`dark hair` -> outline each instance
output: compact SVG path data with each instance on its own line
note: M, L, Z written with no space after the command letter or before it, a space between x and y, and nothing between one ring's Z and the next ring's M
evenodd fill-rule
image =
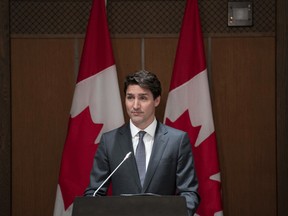
M126 78L124 82L124 93L126 94L127 89L129 85L138 85L143 88L148 89L152 92L154 100L155 99L161 95L162 87L161 89L161 84L159 80L156 75L150 72L143 70L142 70L126 76Z

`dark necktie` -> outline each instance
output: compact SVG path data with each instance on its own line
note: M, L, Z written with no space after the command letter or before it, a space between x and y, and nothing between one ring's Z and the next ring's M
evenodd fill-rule
M141 183L142 187L143 185L146 173L146 158L145 147L144 143L143 138L146 132L144 131L139 131L139 141L136 150L136 159L138 170L139 175Z

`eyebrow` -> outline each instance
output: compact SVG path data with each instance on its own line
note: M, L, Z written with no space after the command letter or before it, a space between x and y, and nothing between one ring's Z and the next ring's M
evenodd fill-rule
M139 96L148 96L148 93L141 93L139 94L137 95ZM132 96L130 95L136 95L132 93L126 93L126 95Z

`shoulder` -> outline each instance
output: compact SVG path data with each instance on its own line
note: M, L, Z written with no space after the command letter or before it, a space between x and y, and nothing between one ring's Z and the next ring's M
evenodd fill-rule
M177 136L181 135L184 136L182 135L188 134L185 131L174 128L170 126L164 124L158 121L158 125L157 126L159 131L162 131L164 134L165 132L171 135L179 135Z
M119 127L106 132L104 132L102 136L109 136L107 137L111 136L114 136L119 133L122 134L128 132L126 131L130 131L130 128L128 123L127 123L123 124L123 125Z

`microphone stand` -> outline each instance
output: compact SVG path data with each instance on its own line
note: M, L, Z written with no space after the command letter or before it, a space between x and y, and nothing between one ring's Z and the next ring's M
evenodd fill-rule
M113 171L105 180L98 188L93 194L93 196L94 198L97 193L107 181L115 172L124 162L126 160L131 156L131 152L127 153L123 160L121 162Z

